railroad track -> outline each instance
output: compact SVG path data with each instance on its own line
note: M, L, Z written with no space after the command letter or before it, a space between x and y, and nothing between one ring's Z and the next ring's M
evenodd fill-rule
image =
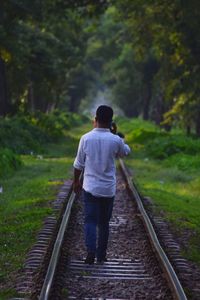
M164 299L168 300L172 299L187 300L186 296L177 276L165 253L161 247L149 218L144 208L139 194L132 181L122 160L120 160L120 171L117 175L117 190L113 214L110 224L110 235L108 251L108 261L101 265L97 264L91 265L84 264L85 250L83 232L83 212L81 197L78 200L73 192L69 198L63 216L60 228L57 235L48 267L43 284L39 292L35 293L30 299L50 300L65 299L91 300L104 299L110 300L145 299Z

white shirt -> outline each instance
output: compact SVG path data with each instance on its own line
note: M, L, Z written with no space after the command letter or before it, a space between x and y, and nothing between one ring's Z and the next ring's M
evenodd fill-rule
M117 135L112 134L109 129L103 128L95 128L81 137L79 144L77 155L74 162L74 167L77 169L82 170L84 169L83 189L88 192L95 196L100 197L114 197L116 188L115 163L115 158L124 156L129 154L130 150L129 146L125 144L123 140Z

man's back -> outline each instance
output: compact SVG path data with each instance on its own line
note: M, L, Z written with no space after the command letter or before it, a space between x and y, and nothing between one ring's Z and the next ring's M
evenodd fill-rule
M115 193L116 180L115 177L115 158L118 156L122 156L127 155L130 151L129 147L125 145L122 139L118 136L111 133L109 129L105 128L96 128L84 135L81 139L77 156L74 164L75 168L79 168L84 167L84 179L83 186L84 190L89 192L95 196L100 197L112 197Z

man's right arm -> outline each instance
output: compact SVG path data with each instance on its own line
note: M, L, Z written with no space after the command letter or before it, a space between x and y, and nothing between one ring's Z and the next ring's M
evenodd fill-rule
M121 137L120 140L120 144L118 156L121 157L127 156L131 151L130 147L126 144L125 143L123 139Z

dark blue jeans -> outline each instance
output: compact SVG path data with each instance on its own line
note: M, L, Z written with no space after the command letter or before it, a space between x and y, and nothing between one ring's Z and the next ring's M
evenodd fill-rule
M112 213L114 197L109 198L101 197L96 197L89 193L83 190L84 200L85 224L85 241L88 252L92 252L96 254L98 261L106 257L106 253L108 241L109 233L109 223ZM97 248L96 245L97 235L96 231L98 225L98 237Z

